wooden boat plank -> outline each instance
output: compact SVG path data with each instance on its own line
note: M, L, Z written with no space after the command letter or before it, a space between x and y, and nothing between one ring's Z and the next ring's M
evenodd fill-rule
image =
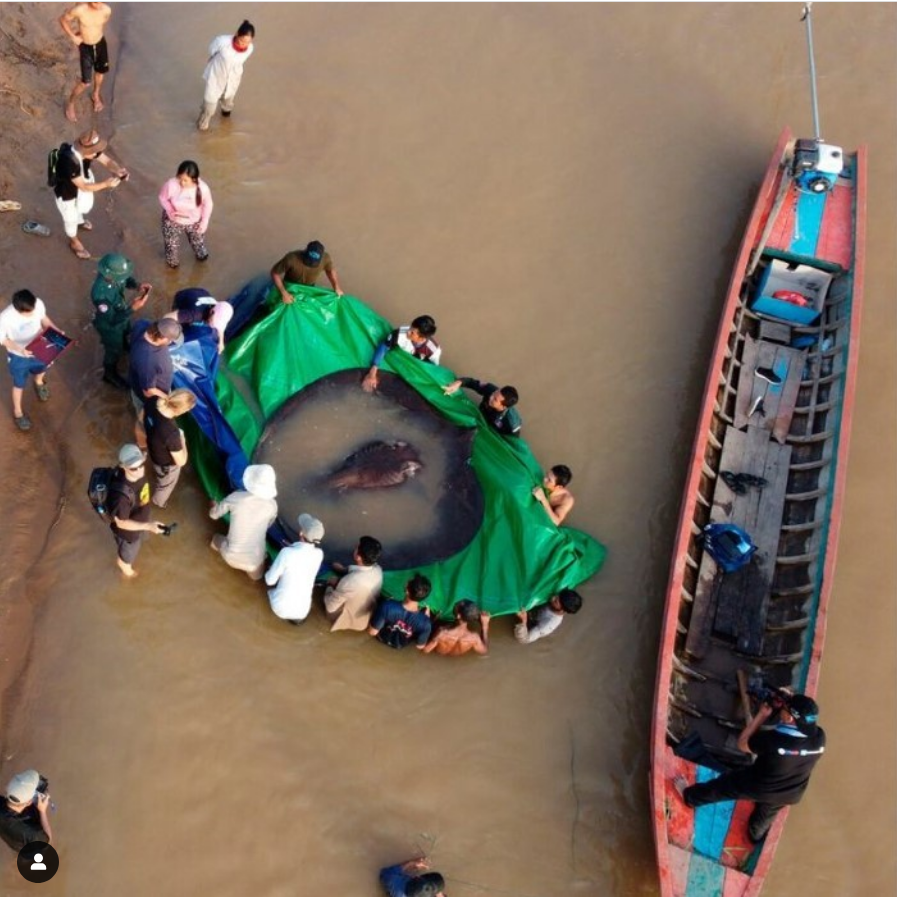
M724 884L727 871L725 867L698 853L693 853L691 859L687 884L687 894L703 895L701 897L723 897Z
M763 477L768 483L762 490L752 488L742 495L735 494L721 478L717 481L709 519L714 523L734 523L749 532L758 550L756 557L748 567L729 575L718 574L716 562L705 552L700 566L685 650L695 658L705 657L712 634L737 642L740 650L753 654L759 654L778 546L779 527L784 507L791 448L769 440L767 432L760 427L748 426L746 433L730 427L726 431L719 469Z
M748 335L745 344L735 408L734 425L737 429L742 429L749 423L758 423L771 432L778 442L784 443L790 428L806 358L806 349L795 349L770 342L756 340ZM755 375L756 370L763 367L772 369L783 381L779 384L771 384ZM757 413L750 415L758 399L762 399L765 418Z
M748 822L755 805L752 801L743 800L737 802L722 851L720 859L723 864L732 868L742 868L747 860L756 848L747 836Z
M817 247L817 253L819 257L835 263L845 270L849 269L852 263L853 241L853 226L852 207L854 195L853 184L849 181L841 178L836 183L828 198L821 225L820 235Z
M671 845L669 849L669 856L668 869L670 874L671 894L676 895L685 895L688 882L688 876L692 855L690 851Z
M735 808L735 801L723 801L723 802L707 804L694 809L694 851L715 861L720 858ZM703 783L716 779L719 774L702 766L698 766L697 775L698 782Z
M665 803L666 823L669 842L690 852L693 840L694 822L693 812L685 806L672 784L675 777L680 776L689 784L694 784L695 765L675 755L672 751L668 751L665 780Z

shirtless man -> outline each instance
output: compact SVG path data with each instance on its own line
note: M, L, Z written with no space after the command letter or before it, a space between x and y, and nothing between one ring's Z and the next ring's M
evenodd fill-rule
M105 3L86 2L77 4L66 11L59 19L62 29L79 49L81 77L73 89L65 107L65 115L68 120L74 122L78 120L75 105L78 98L90 85L93 76L93 89L92 96L94 112L100 112L104 107L100 92L103 79L109 68L108 48L103 31L112 14L111 8ZM77 30L73 27L77 21Z
M566 488L572 478L572 473L566 465L555 465L548 473L543 480L542 484L534 488L532 494L543 506L547 514L556 526L560 526L573 507L575 500L573 496Z
M442 628L432 637L423 650L425 654L433 652L447 656L460 656L472 650L477 654L484 655L488 653L488 635L490 615L479 610L475 603L469 600L461 600L454 605L453 612L456 623L453 627ZM480 622L482 634L472 631L468 625Z

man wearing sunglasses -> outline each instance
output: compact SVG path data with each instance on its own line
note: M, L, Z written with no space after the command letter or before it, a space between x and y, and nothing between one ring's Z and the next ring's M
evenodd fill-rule
M118 551L118 566L124 576L130 579L138 576L133 566L139 552L144 533L163 534L169 530L165 524L150 520L150 486L147 476L144 452L135 444L124 444L119 453L119 469L111 484L108 509L111 520L111 527Z

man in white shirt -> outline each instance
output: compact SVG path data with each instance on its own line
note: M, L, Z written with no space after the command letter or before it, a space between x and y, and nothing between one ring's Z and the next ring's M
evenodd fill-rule
M373 537L361 536L353 556L354 563L347 568L337 562L332 565L332 569L338 575L330 577L324 596L324 602L327 615L332 624L331 632L347 629L362 632L366 630L382 587L383 573L378 563L382 550L381 543Z
M16 425L22 432L31 429L31 419L24 414L22 406L23 391L29 376L33 375L35 391L39 401L46 402L50 396L49 388L45 381L47 366L37 358L27 347L38 335L48 328L58 329L47 315L44 302L27 289L21 289L13 295L12 304L0 312L0 342L8 353L8 365L13 380L12 397L13 414Z
M197 128L201 131L207 131L220 99L222 115L229 118L233 110L235 95L240 85L244 65L254 50L255 27L249 22L244 20L234 35L221 35L213 40L209 48L209 59L203 74L205 85L204 97L200 116L197 122Z
M317 574L323 560L323 553L319 545L324 536L324 526L319 520L308 514L303 513L298 516L299 541L283 548L265 575L265 582L269 586L268 597L271 608L275 615L288 622L297 625L305 620L310 610L313 590Z
M516 640L522 644L530 644L553 633L561 624L566 614L576 614L582 606L582 598L577 592L571 589L562 589L559 593L551 598L547 604L541 605L531 612L531 619L526 610L517 613L518 622L515 626L514 633Z
M266 464L247 466L243 476L243 489L233 492L212 506L208 515L214 520L230 514L230 524L227 536L214 535L210 544L214 550L219 551L226 563L233 568L244 571L256 582L264 576L267 531L277 518L276 479L274 468Z

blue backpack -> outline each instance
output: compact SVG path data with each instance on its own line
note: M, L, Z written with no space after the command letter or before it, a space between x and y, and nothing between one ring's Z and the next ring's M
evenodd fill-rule
M757 546L753 544L750 535L743 529L733 524L718 524L705 525L703 532L704 538L704 548L716 562L723 573L732 573L747 565L757 550Z

